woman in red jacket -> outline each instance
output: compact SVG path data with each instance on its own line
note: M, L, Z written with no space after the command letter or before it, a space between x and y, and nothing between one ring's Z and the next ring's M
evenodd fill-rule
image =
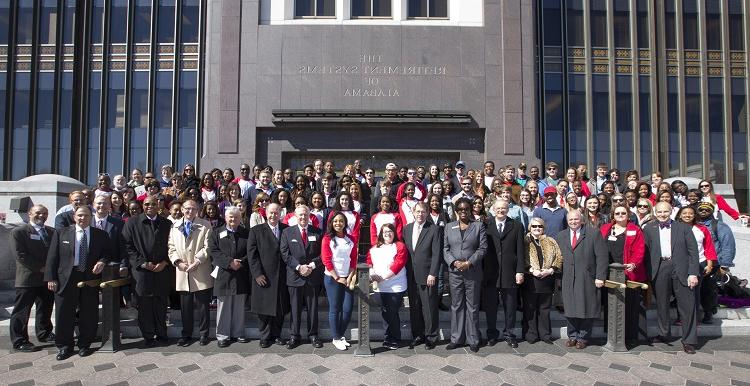
M370 272L370 280L378 284L375 290L379 294L382 306L381 313L386 329L383 346L392 350L399 348L401 337L399 310L402 299L407 289L407 281L405 265L408 259L406 246L401 242L396 240L396 228L391 224L384 224L380 231L377 243L368 251L367 262L371 267Z
M402 240L402 224L400 215L393 212L393 201L391 197L386 195L380 197L378 208L380 210L371 217L370 226L370 245L377 245L378 235L383 225L387 224L391 224L395 226L397 240Z
M701 180L698 186L702 196L701 200L713 204L715 209L714 216L717 220L721 220L720 210L724 212L736 221L741 217L746 217L745 215L741 216L739 212L730 206L722 196L714 193L713 184L709 181L705 180Z

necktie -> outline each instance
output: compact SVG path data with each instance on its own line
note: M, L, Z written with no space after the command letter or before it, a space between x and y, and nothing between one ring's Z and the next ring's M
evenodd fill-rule
M184 233L186 238L188 238L190 234L191 224L191 222L187 221L184 224Z
M86 231L82 230L82 234L80 239L79 248L79 259L78 270L81 272L85 272L86 268L86 262L88 254L88 243Z
M671 225L671 222L667 222L665 223L660 223L659 225L660 229L670 229Z
M500 222L502 223L498 223L498 233L502 234L504 229L504 222Z
M274 227L272 228L274 236L278 239L279 237L278 232L278 228L276 227Z
M306 247L308 243L307 234L306 230L304 227L301 231L301 236L303 244Z
M572 239L571 241L571 245L574 249L577 243L577 231L573 231Z
M38 232L42 240L46 245L47 242L47 235L46 231L44 227L41 227Z

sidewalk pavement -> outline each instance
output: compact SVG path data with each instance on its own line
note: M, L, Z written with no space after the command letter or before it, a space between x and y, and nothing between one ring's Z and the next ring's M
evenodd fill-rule
M426 351L423 346L387 351L373 341L374 358L354 358L353 347L343 353L335 350L328 341L322 349L313 349L308 343L290 351L280 345L260 350L257 340L245 344L235 343L225 349L219 349L214 341L203 348L196 343L185 348L172 345L146 350L140 348L140 340L125 340L123 351L115 353L97 353L85 358L74 356L64 361L55 360L56 350L52 345L42 346L42 350L32 353L13 353L9 342L0 343L0 384L33 385L243 385L430 385L552 385L646 385L659 384L692 385L710 384L725 385L750 385L750 337L725 337L702 341L695 356L682 353L679 340L670 344L642 345L627 353L611 353L601 347L601 340L583 350L565 348L563 339L552 345L520 343L516 350L501 342L493 347L482 347L477 355L462 349L447 352L443 343L434 350Z

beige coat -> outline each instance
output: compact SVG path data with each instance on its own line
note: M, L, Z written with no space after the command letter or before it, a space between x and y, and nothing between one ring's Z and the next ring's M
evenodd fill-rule
M176 262L179 260L189 265L196 261L201 262L193 272L183 272L176 268L176 290L193 292L206 289L213 288L214 284L214 279L210 276L212 269L211 259L208 254L208 249L209 237L211 230L211 225L205 220L197 218L192 222L190 235L187 240L183 232L184 226L184 217L174 222L170 231L168 246L168 253L170 261L176 266Z

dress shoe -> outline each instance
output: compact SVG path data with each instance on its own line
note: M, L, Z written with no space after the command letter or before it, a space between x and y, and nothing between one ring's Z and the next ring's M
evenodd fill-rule
M522 339L524 340L528 343L530 344L534 344L540 341L540 339L533 339L525 338L527 339Z
M152 338L145 338L142 344L143 346L143 348L152 348L156 346L157 344L156 340Z
M267 340L260 340L259 344L261 348L267 348L271 346L271 342Z
M479 345L470 345L470 351L474 352L475 353L479 351Z
M576 345L576 340L574 339L569 339L566 343L566 347L575 347Z
M448 343L445 348L447 349L445 350L454 350L462 346L456 343L450 342L452 343Z
M444 312L450 311L450 308L446 305L441 302L440 302L438 306L438 309L441 311L446 311Z
M169 345L169 338L165 336L157 336L156 340L160 346L161 345L164 346Z
M650 338L650 342L653 343L665 343L665 344L669 343L668 339L666 337L659 335Z
M191 339L188 337L182 337L178 340L177 345L181 347L185 347L189 345Z
M491 347L495 346L498 342L498 339L496 338L491 338L487 340L487 345Z
M274 344L281 346L282 346L286 345L286 341L278 337L274 339Z
M54 333L55 332L51 332L42 337L38 337L38 341L41 342L54 342L56 337Z
M20 352L32 352L37 351L37 347L31 343L29 342L24 342L15 346L14 345L14 350Z
M315 348L322 348L323 346L323 341L317 338L313 338L311 341L312 346Z
M431 350L435 348L435 343L433 341L427 340L425 342L425 349L427 350Z
M576 349L584 349L588 346L587 345L585 342L581 341L577 341L576 346L575 344Z
M507 345L513 348L518 348L518 344L515 338L510 337L506 339Z
M287 349L293 349L299 346L300 344L300 342L298 338L294 338L289 339L287 343Z
M210 340L211 339L207 336L202 336L199 342L200 346L205 346L209 344Z
M244 337L235 338L238 343L248 343L250 342L250 338Z
M399 348L399 347L398 343L389 341L384 341L382 344L382 346L387 348L391 350L395 350Z
M425 342L425 338L421 336L417 336L417 337L413 339L409 346L409 348L413 348Z
M79 353L78 353L80 357L86 357L92 354L93 354L94 350L88 347L84 347L79 349Z
M230 343L230 340L228 339L221 339L217 341L217 346L220 348L224 348L229 347Z
M711 324L713 323L713 319L711 315L706 315L701 321L702 324Z
M553 343L552 339L548 338L546 339L542 339L541 341L547 344L553 344Z
M56 356L56 360L60 361L64 360L68 358L73 354L71 350L67 349L60 349L57 355Z
M695 354L696 352L695 348L691 345L687 344L683 344L683 351L687 354Z

